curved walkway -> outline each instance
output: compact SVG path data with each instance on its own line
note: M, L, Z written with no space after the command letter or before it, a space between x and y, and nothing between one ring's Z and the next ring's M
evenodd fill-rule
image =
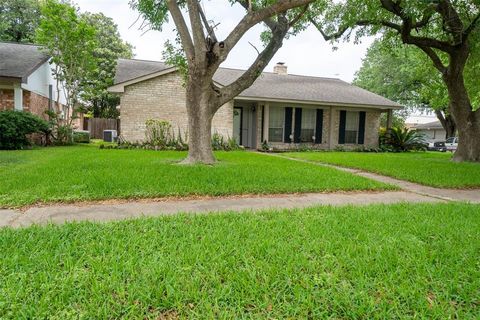
M282 209L301 208L318 205L347 205L388 204L403 202L415 203L426 202L468 201L474 203L480 203L480 190L457 190L433 188L355 169L347 168L274 154L269 154L265 156L276 156L285 158L295 161L306 162L317 165L331 167L382 182L398 186L403 191L371 192L348 192L253 196L244 196L217 198L206 197L198 199L165 199L132 201L124 200L93 203L85 203L53 205L29 208L23 212L18 210L0 210L0 227L25 227L33 224L62 223L74 221L107 221L120 220L141 217L149 217L182 213L200 213L230 211L238 212L245 211L255 211L269 209Z

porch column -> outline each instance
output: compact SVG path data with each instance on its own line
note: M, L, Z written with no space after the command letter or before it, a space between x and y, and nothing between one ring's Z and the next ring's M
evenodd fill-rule
M328 147L330 149L332 149L335 143L334 140L335 122L334 118L334 114L336 110L332 107L330 107L329 118L329 128Z
M21 84L15 84L14 87L14 109L18 111L23 111L23 91L21 87Z
M391 109L390 108L387 112L387 128L385 129L390 130L392 128L393 120L393 110Z
M269 104L267 103L265 103L263 109L264 107L264 111L263 113L264 117L263 122L263 140L268 142L269 140ZM263 143L263 141L260 142Z

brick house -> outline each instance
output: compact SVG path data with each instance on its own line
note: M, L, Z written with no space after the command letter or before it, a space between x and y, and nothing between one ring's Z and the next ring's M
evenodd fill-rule
M265 72L247 89L232 101L221 107L213 118L212 130L226 136L235 138L240 144L248 148L260 148L263 140L276 149L288 149L297 148L302 144L319 149L333 149L340 146L347 149L363 146L368 147L377 147L381 113L387 113L391 119L392 110L402 108L399 104L338 79L293 75L288 74L286 65L278 63L272 72ZM185 90L182 84L182 77L174 67L170 67L161 62L122 59L118 61L115 83L109 90L120 95L121 130L123 138L129 141L141 141L145 135L145 120L150 119L165 119L183 131L187 130L187 119ZM213 79L220 85L227 85L239 77L245 71L236 69L220 68Z
M39 46L27 44L9 43L0 42L0 111L9 110L27 111L46 119L45 111L52 107L52 104L57 101L57 94L59 93L59 101L63 106L65 103L65 95L62 87L58 92L56 83L51 70L52 66L49 63L49 57L39 50Z

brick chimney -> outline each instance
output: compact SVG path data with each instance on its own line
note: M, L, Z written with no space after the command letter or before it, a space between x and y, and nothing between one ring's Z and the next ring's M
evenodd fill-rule
M280 75L287 75L287 67L284 62L278 62L274 67L273 72Z

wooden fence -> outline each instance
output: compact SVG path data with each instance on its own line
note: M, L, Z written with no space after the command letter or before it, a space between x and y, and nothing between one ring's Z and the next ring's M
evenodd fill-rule
M117 133L120 134L120 120L118 119L96 118L91 118L89 119L88 120L88 130L92 139L103 139L103 131L106 130L117 130Z

